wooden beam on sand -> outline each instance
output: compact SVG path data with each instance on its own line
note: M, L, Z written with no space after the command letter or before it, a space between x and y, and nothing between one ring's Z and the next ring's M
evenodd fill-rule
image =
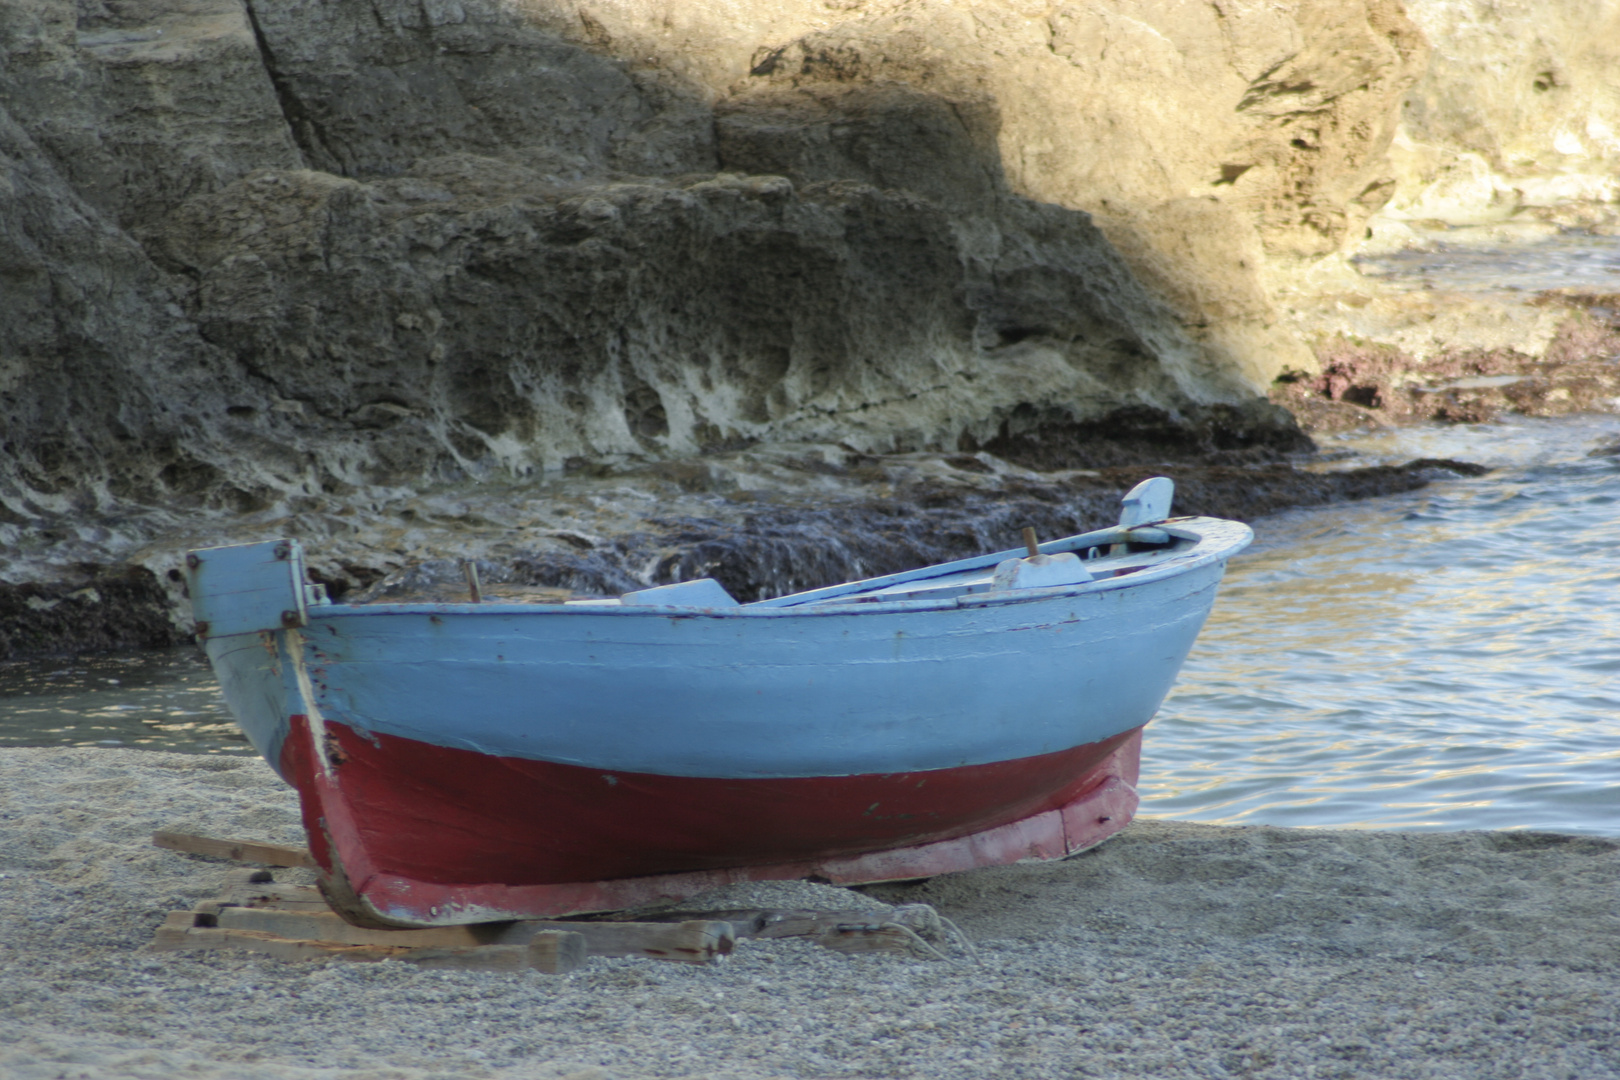
M885 915L867 911L764 910L663 913L588 921L532 920L410 929L357 928L335 914L316 887L276 883L268 869L232 868L218 897L199 902L191 912L173 912L158 930L153 945L156 950L245 949L288 959L335 957L363 960L394 958L431 965L486 970L572 970L574 949L583 956L634 957L699 964L713 963L733 952L738 937L767 939L798 938L844 953L884 952L945 958L919 932L937 938L939 917L928 905L906 905ZM261 842L214 838L162 830L153 835L153 843L161 848L263 866L316 868L307 849Z
M737 938L730 923L718 920L637 923L548 920L490 923L414 929L380 929L355 927L333 912L315 886L276 883L268 871L243 869L229 870L225 886L217 897L197 903L191 912L173 912L158 932L153 946L159 950L226 948L250 949L289 959L330 956L358 959L419 958L424 954L394 954L385 950L523 948L536 939L548 941L547 934L563 933L581 940L587 956L644 958L699 964L712 963L732 952ZM468 964L510 964L493 953L478 953Z
M747 936L762 940L792 938L807 939L823 947L849 954L877 952L928 956L943 959L943 955L916 932L928 923L911 917L913 913L931 917L934 923L938 922L937 914L927 905L913 905L911 912L899 909L891 915L874 915L871 911L823 912L803 910L758 912L750 922Z
M159 848L223 859L278 867L315 868L316 864L306 848L251 841L220 839L168 831L158 831L153 834L152 843Z
M885 912L861 909L840 911L801 909L726 909L702 910L678 906L661 915L656 909L636 914L644 918L725 919L735 926L738 939L775 940L794 938L809 941L832 950L851 954L879 952L944 959L944 954L929 940L945 937L943 921L931 905L911 903ZM965 942L953 928L960 944ZM972 952L971 945L965 945L965 951Z
M386 945L420 947L467 948L494 945L521 945L546 933L565 932L580 936L589 956L636 957L705 964L731 952L736 938L729 922L694 920L677 923L626 923L570 921L532 921L462 925L417 929L370 929L353 926L331 911L317 911L302 902L296 910L278 905L274 908L209 904L218 928L272 934L277 936L348 945Z
M419 944L355 944L287 937L261 931L218 926L214 917L200 912L171 912L156 933L151 947L158 952L225 949L256 952L284 960L341 959L359 961L399 960L428 968L492 971L516 971L530 969L558 975L582 967L588 955L584 936L555 930L533 934L524 944L493 944L456 947Z

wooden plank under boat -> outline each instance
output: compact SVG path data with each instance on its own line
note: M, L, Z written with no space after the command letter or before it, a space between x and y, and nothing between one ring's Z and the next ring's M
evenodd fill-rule
M1007 552L741 605L710 579L637 591L614 600L535 604L331 604L304 580L300 545L289 540L192 551L186 562L201 637L235 716L256 748L299 793L311 850L332 907L358 925L417 927L557 916L640 906L738 881L808 877L843 884L905 879L1031 858L1058 858L1100 843L1132 819L1141 731L1166 695L1210 609L1227 560L1252 539L1246 525L1210 518L1169 518L1171 481L1156 477L1130 492L1119 526L1041 544L1037 554Z

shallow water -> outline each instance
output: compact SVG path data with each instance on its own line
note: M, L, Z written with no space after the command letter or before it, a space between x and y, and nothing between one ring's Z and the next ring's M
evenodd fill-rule
M208 662L195 646L166 650L0 663L0 746L123 746L191 753L255 753L231 718Z
M1280 515L1259 523L1257 546L1233 562L1212 616L1171 696L1147 732L1142 783L1145 814L1210 822L1349 827L1550 829L1620 835L1620 507L1620 457L1585 455L1620 440L1620 418L1606 416L1414 429L1340 442L1374 457L1444 456L1494 464L1498 471L1479 479L1441 481L1412 494Z

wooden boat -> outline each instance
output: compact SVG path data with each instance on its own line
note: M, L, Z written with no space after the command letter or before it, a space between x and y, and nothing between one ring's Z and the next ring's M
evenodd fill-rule
M1227 560L1252 539L1246 525L1211 518L1170 518L1171 481L1156 477L1127 495L1120 525L1039 545L742 605L710 579L646 589L614 599L552 603L331 603L304 579L300 546L290 539L193 551L186 560L197 628L235 716L254 745L299 793L310 846L332 905L357 925L422 927L622 909L749 879L813 878L841 884L907 879L984 865L1062 857L1099 843L1132 819L1141 732L1167 693L1209 611Z

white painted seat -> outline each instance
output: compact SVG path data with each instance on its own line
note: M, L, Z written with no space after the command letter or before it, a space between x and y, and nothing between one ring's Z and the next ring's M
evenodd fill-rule
M734 608L740 605L718 582L711 578L704 578L624 593L619 600L626 606L686 607L707 608Z
M1070 552L1048 555L1044 554L1023 558L1006 560L998 564L992 580L992 590L1044 588L1087 583L1093 580L1093 576L1077 555Z

